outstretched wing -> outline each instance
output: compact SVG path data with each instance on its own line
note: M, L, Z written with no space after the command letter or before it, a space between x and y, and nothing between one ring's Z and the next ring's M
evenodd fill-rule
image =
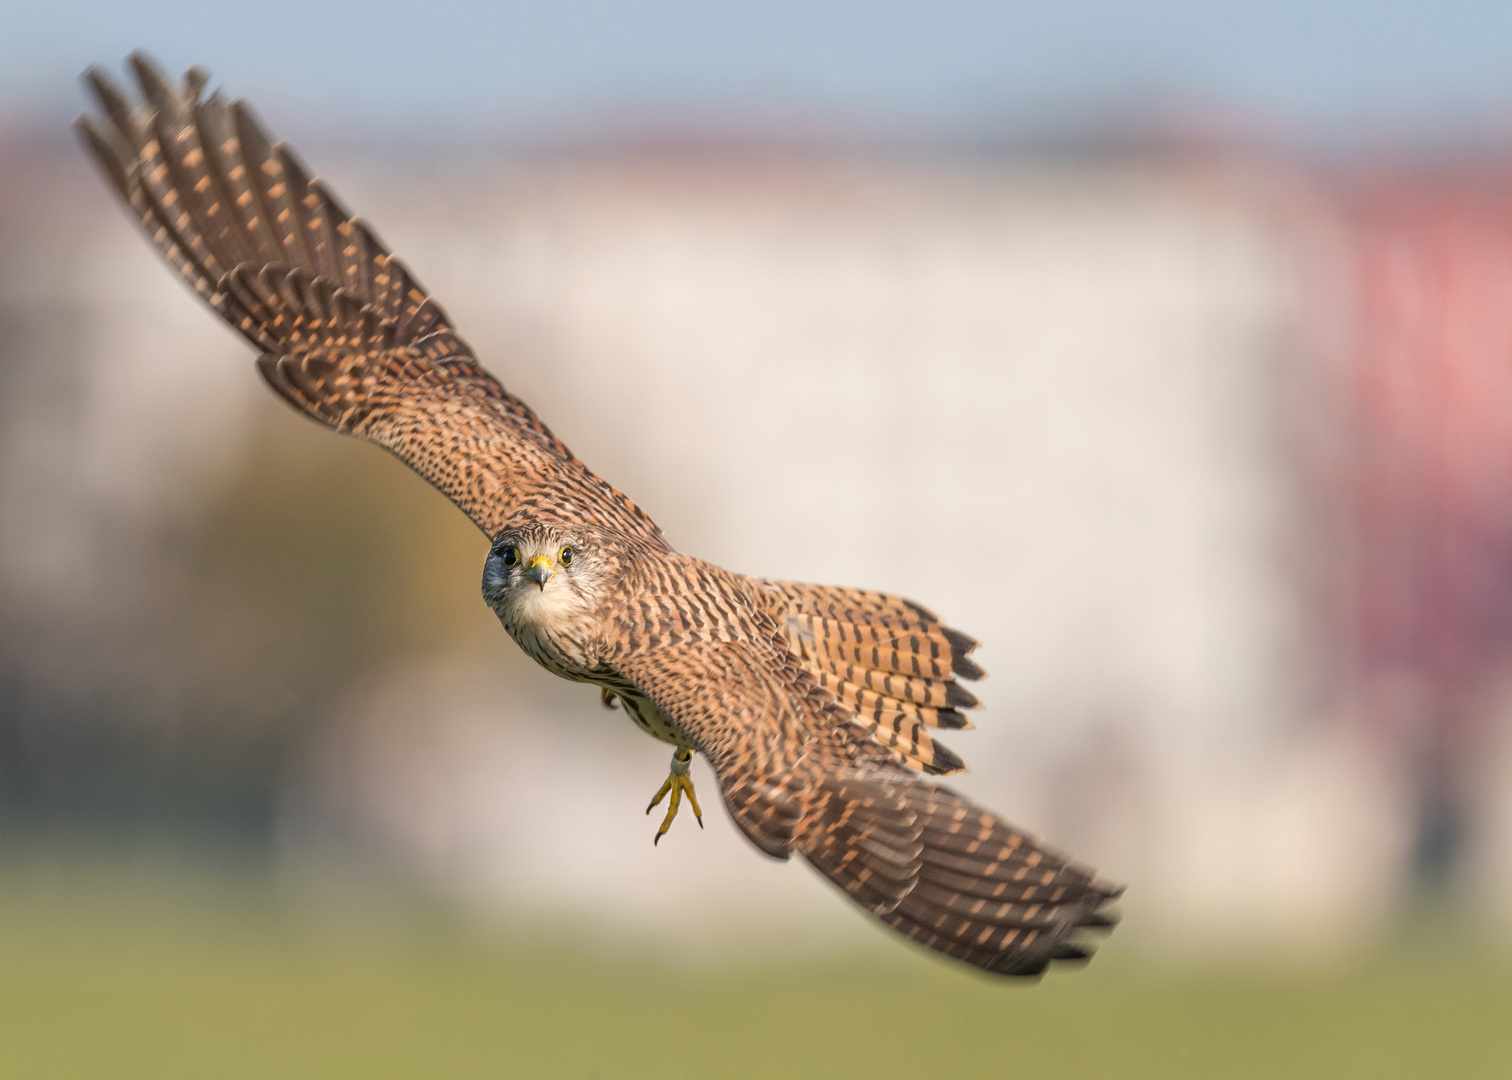
M615 660L616 669L653 700L714 767L727 807L742 830L763 851L783 859L796 850L857 903L912 940L993 973L1037 976L1054 960L1084 960L1089 946L1076 938L1078 929L1111 927L1114 919L1103 907L1121 891L955 793L920 778L886 754L833 696L821 690L778 641L683 641L631 651Z
M661 543L659 529L633 502L585 468L527 407L480 366L443 311L365 223L352 216L287 146L271 141L244 102L203 95L206 73L193 68L176 88L140 53L130 58L145 101L136 106L97 68L85 76L105 117L80 117L77 127L97 162L163 255L205 302L263 353L257 366L272 388L302 412L336 429L378 443L393 452L456 503L487 535L494 536L513 520L591 522Z

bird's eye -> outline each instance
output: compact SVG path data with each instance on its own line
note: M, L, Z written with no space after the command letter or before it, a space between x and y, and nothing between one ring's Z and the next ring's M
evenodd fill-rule
M507 546L501 550L500 555L501 560L504 566L509 567L515 566L519 560L519 556L518 549L513 546Z
M574 554L573 549L569 546L564 546L559 553L559 561L565 567L572 564Z

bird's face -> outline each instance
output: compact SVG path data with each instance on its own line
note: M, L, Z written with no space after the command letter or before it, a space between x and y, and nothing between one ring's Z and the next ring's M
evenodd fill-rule
M604 579L604 561L592 538L553 526L527 526L506 531L495 541L486 560L483 577L483 596L509 630L534 628L548 631L591 611Z

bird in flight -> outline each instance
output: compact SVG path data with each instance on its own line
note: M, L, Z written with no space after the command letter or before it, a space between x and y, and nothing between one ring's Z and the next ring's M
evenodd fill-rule
M1037 976L1053 961L1084 960L1092 947L1081 930L1110 928L1117 918L1107 907L1122 890L931 779L965 767L930 731L966 727L977 698L961 684L985 674L969 656L976 643L912 601L879 592L750 578L673 550L647 513L578 460L529 407L483 368L442 309L402 262L282 143L272 142L246 103L205 92L208 74L194 67L177 86L139 52L130 60L143 100L135 103L99 68L84 76L102 115L77 120L84 144L147 236L194 291L257 350L259 374L290 406L330 427L384 446L448 497L488 538L482 595L516 643L549 672L595 686L648 734L674 747L669 774L646 811L670 796L656 841L670 828L684 797L702 825L689 768L695 752L708 759L732 819L757 849L781 860L798 853L861 907L919 944L998 975Z

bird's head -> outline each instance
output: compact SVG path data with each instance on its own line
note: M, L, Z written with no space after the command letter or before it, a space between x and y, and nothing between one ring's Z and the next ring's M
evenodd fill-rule
M508 627L547 626L596 608L616 560L606 556L603 544L585 530L551 525L527 525L503 531L492 545L484 567L482 589L484 598Z

